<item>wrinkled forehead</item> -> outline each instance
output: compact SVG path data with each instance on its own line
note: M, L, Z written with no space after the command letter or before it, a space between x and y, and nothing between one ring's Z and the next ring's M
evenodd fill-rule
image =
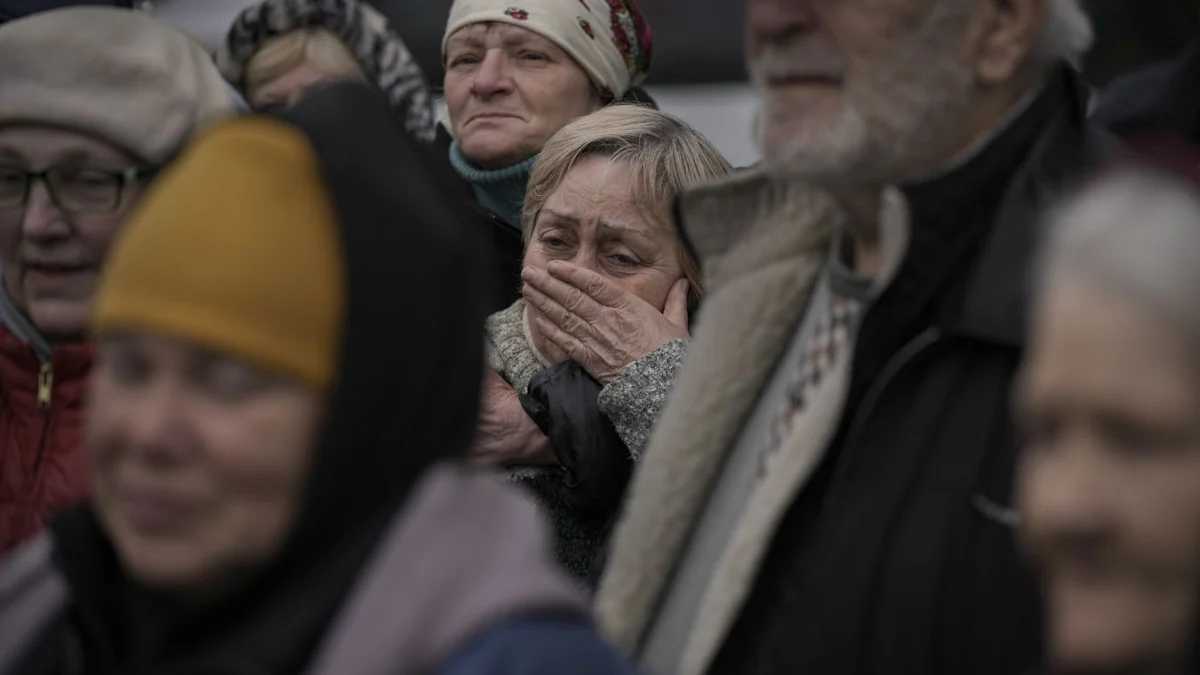
M138 163L132 154L109 142L81 131L59 127L31 123L0 126L0 160L39 166L70 162L122 165Z
M553 42L538 33L521 27L499 22L482 22L465 26L451 35L447 42L447 51L458 49L497 48L507 48L519 46L536 46L542 48L554 46Z

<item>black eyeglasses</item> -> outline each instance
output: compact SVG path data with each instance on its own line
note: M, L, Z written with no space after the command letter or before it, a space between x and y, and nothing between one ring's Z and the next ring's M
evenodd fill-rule
M49 168L39 172L30 171L18 165L0 164L0 210L23 209L27 204L35 181L44 182L55 206L65 212L73 214L110 215L119 211L128 188L153 176L156 170L136 167L114 168L84 165L67 165Z

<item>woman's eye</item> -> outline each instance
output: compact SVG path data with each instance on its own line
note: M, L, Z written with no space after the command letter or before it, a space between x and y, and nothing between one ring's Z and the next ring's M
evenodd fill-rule
M546 61L546 55L536 52L524 52L521 56L522 60L533 61Z
M559 237L553 236L546 236L541 239L543 246L552 249L559 250L566 248L567 244L565 240Z
M248 369L232 363L216 363L210 365L201 376L204 389L215 399L229 401L239 401L263 389L265 385L263 379Z
M640 261L631 255L625 254L615 254L610 257L621 266L632 267L640 265Z
M151 367L146 360L126 353L102 353L100 372L104 373L111 382L126 386L132 386L146 381L150 374Z
M452 58L450 64L452 68L456 67L472 65L478 62L478 59L473 55L467 54L469 55L463 55Z

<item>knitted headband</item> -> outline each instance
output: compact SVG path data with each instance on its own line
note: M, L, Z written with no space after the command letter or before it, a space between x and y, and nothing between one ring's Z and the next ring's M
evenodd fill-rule
M633 0L454 0L442 44L443 58L450 37L461 28L472 24L489 22L509 24L530 30L556 43L585 70L605 98L610 100L624 95L627 90L642 83L648 73L652 56L652 30Z
M344 306L344 272L336 209L322 175L323 171L306 135L288 124L263 117L235 117L199 137L146 194L111 253L102 277L93 320L96 331L146 330L181 338L319 388L328 388L335 380Z
M385 17L366 3L355 0L266 0L243 10L236 19L216 55L216 62L223 76L238 89L243 91L246 66L266 41L293 31L311 27L325 28L338 36L354 56L369 78L385 95L408 131L424 141L432 141L436 134L436 119L431 92L420 68L403 41L390 28Z

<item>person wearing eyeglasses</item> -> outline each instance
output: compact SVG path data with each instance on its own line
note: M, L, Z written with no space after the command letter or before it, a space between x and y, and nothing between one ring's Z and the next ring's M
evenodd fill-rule
M0 516L0 555L34 535L53 512L77 504L87 497L85 462L80 449L81 398L93 355L84 333L89 320L99 273L111 244L148 183L199 127L235 112L235 99L206 52L190 38L142 13L108 7L76 7L42 13L0 25L0 207Z

